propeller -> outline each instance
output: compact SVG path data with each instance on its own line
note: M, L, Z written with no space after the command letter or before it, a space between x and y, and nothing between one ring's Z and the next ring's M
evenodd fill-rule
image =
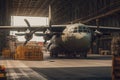
M45 29L47 30L42 32L44 33L33 33L37 36L43 36L44 40L44 44L46 44L47 41L51 39L54 35L57 35L59 37L61 35L63 35L63 33L59 32L53 32L52 29L52 16L51 5L49 5L49 17L48 15L49 19L49 23L47 24L49 24L47 29Z
M34 32L31 28L30 24L27 19L24 19L24 20L28 27L27 28L26 33L15 33L15 35L20 36L25 36L26 41L25 41L23 45L25 46L28 42L29 41L33 38L33 34L38 30L34 30Z
M48 30L47 28L45 32L44 30L44 37L43 35L44 40L44 44L46 44L47 41L51 39L54 34L53 35L52 28L52 22L51 17L52 19L51 9L51 5L49 5L49 17L48 15L49 19L49 21L48 25L49 23L48 27L49 25ZM38 34L41 35L43 34Z
M26 41L25 40L24 44L25 46L28 42L29 41L33 38L33 34L38 30L33 30L32 31L31 26L27 19L24 19L24 20L26 23L28 27L26 31L28 32L25 33L25 37Z
M96 19L96 23L97 27L94 33L95 33L94 36L96 37L100 37L104 34L101 32L100 33L99 23L99 19Z
M36 36L44 36L44 45L49 39L50 41L50 37L51 38L53 34L52 35L52 31L51 27L52 29L51 22L51 6L49 4L49 28L45 31L42 33L35 33L38 29L33 31L31 28L31 26L27 19L24 19L24 20L26 23L28 27L26 31L28 31L24 34L19 33L21 34L18 33L16 35L20 36L25 35L26 42L25 40L24 45L26 45L28 41L30 41L32 39L34 32Z
M100 31L99 25L99 21L100 20L96 19L96 23L97 27L95 31L94 32L94 37L98 37L96 38L100 37L99 38L103 36L104 35L112 35L109 33L104 33Z
M25 37L26 41L24 43L25 46L29 40L30 41L32 38L34 33L37 37L38 36L43 36L44 40L44 44L47 44L45 43L53 37L51 36L58 35L62 35L62 33L57 32L53 32L52 30L52 26L51 13L51 6L49 4L49 17L48 15L49 19L49 23L48 28L44 31L42 32L44 33L35 33L35 32L39 30L37 29L33 31L31 28L30 24L27 19L24 19L24 20L26 23L28 27L27 31L29 32L25 33Z
M27 19L24 19L24 20L26 23L28 27L27 29L30 33L31 32L31 28L30 24Z

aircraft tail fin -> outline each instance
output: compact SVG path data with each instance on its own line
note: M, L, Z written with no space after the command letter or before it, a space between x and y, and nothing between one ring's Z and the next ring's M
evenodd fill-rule
M51 5L49 5L49 17L48 15L49 19L49 25L51 31L51 24L52 26L51 21L52 14L51 9Z

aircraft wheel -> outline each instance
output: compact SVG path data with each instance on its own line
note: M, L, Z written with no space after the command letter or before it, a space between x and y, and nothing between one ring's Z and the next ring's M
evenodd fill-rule
M59 57L58 56L57 52L55 55L54 53L55 58Z
M68 53L67 53L64 55L68 58L70 58L71 55Z
M84 54L84 58L87 58L87 54Z
M76 56L76 54L73 54L74 59Z
M50 53L50 57L53 57L53 53Z
M87 58L87 54L85 52L84 54L80 54L80 57L85 58Z
M51 52L50 55L50 57L56 57L54 58L58 57L58 53L54 52Z

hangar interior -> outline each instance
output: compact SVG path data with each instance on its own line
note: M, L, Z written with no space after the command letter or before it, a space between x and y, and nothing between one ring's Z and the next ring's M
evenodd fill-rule
M81 0L75 0L77 1L71 0L1 0L0 3L0 15L1 13L0 20L0 25L3 26L7 26L11 24L11 16L44 16L48 17L48 6L51 5L52 7L52 24L63 24L80 23L78 22L83 23L89 25L95 25L111 27L119 27L120 25L120 1L118 0L90 0L92 1L86 0L87 1ZM1 32L0 45L1 49L0 47L1 51L3 47L6 47L7 41L6 36L10 35L9 34L9 31L0 31ZM107 40L105 35L105 38L102 39L100 44L102 44L108 42L106 46L105 45L103 46L100 45L101 47L106 49L110 49L109 44L111 40L108 41L108 37ZM98 20L96 23L96 19ZM109 33L113 31L111 31L109 32L108 30ZM108 32L107 31L103 31L106 32Z
M17 73L18 71L18 76L20 76L16 78L19 80L19 78L28 76L36 79L37 80L41 79L42 80L46 80L46 78L48 78L47 80L68 80L66 79L73 80L78 80L82 79L87 80L110 80L111 78L111 73L110 75L111 71L113 75L111 80L117 80L115 79L117 72L119 73L117 78L120 79L120 67L119 69L120 63L120 58L117 54L117 58L114 57L116 57L116 53L119 53L120 48L118 44L120 44L120 38L116 37L116 35L120 37L120 33L119 30L115 32L116 31L110 30L102 30L103 33L109 34L111 35L104 35L101 37L97 37L97 39L92 43L91 48L92 52L90 53L95 53L95 56L90 57L92 56L91 55L86 59L74 59L66 59L60 58L56 59L47 57L47 60L39 62L38 64L38 61L20 61L4 60L3 58L3 63L12 63L12 65L8 65L8 69L11 70L10 73L15 68ZM41 17L48 17L49 15L49 5L51 5L51 24L54 25L62 25L78 23L82 23L86 25L96 26L96 28L103 27L107 27L120 28L120 0L0 0L0 26L11 26L11 16L20 16ZM7 38L10 34L10 30L0 30L0 54L3 54L1 53L3 49L9 46L8 43L9 39ZM114 52L110 52L114 54L113 59L111 55L106 55L100 56L102 55L97 55L98 54L100 50L111 50L111 45L112 47L112 51ZM19 75L19 69L21 73L22 71L22 75ZM32 74L28 74L28 72L34 73ZM111 60L111 58L113 60L113 64ZM41 72L43 77L41 77ZM26 47L22 47L23 49ZM1 59L0 62L2 61ZM13 68L10 67L12 66ZM112 70L111 68L112 65Z

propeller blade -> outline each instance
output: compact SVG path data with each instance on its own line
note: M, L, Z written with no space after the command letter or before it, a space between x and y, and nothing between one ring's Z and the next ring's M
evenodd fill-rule
M96 24L97 26L95 32L95 36L102 36L103 34L104 33L100 32L99 23L99 19L96 19Z
M44 40L43 44L47 44L45 43L48 41Z
M31 28L30 24L27 19L24 19L24 20L26 23L28 27L28 29L31 33Z
M102 35L102 33L100 31L96 30L95 33L98 34Z
M49 5L49 27L51 32L51 20L52 16L51 9L51 5Z
M23 45L25 46L28 42L27 40L26 40Z
M45 34L39 34L41 36L43 36L45 41L44 40L44 44L49 40L51 40L49 39L53 36L52 27L52 18L51 20L52 16L51 5L49 5L49 16L48 14L49 20L49 28L45 31L42 32ZM35 34L37 35L39 35L37 34Z
M28 27L27 31L26 29L25 38L26 40L24 44L24 45L28 44L26 43L31 40L33 36L34 31L31 30L31 28L30 24L27 19L24 19L24 20L26 23Z

